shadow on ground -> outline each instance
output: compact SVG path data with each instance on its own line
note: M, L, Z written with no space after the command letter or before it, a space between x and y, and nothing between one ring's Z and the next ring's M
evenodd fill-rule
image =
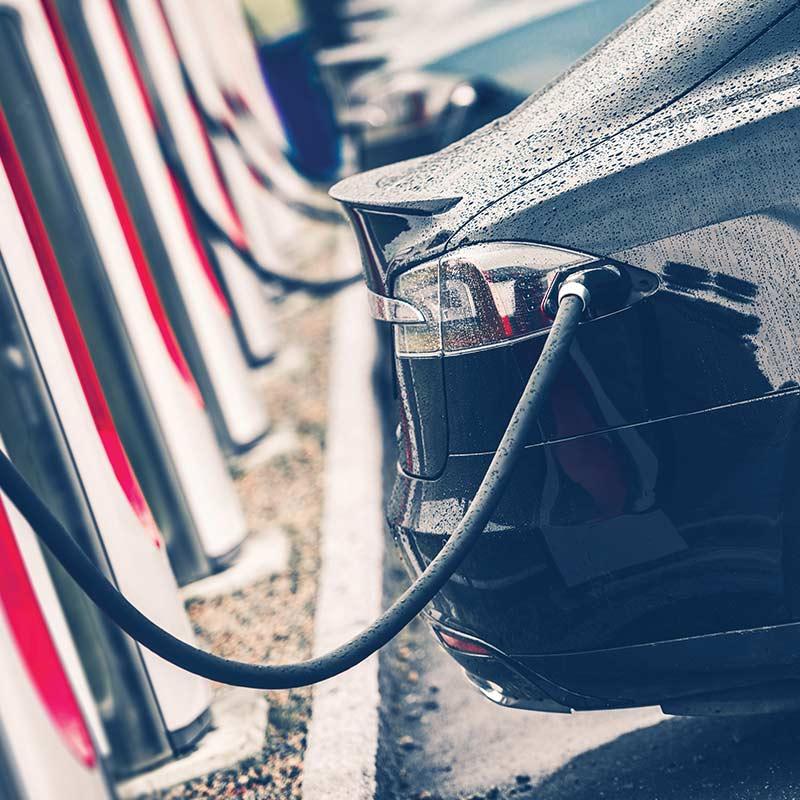
M779 800L800 797L800 714L775 717L711 718L668 718L658 725L626 734L607 744L577 756L550 777L526 790L519 786L496 796L533 797L542 800L567 797L573 800L632 797L665 800L752 800Z

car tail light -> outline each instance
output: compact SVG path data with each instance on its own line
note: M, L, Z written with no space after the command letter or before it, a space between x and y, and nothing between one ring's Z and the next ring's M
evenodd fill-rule
M437 629L436 633L443 644L448 648L455 651L469 655L488 656L492 655L491 650L474 640L469 639Z
M391 298L371 297L373 316L397 324L395 343L397 355L408 357L461 352L492 347L541 334L551 325L554 311L548 302L554 286L570 272L588 265L605 263L604 259L578 252L544 245L509 242L499 242L468 246L404 272L395 279ZM659 281L649 273L619 265L626 279L621 284L623 293L604 305L602 301L595 311L595 317L611 313L654 291Z

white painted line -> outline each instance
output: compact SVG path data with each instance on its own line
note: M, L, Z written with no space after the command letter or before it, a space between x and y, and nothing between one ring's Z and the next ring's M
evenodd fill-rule
M327 438L325 493L321 548L321 569L315 623L314 655L321 655L361 631L381 612L383 529L381 485L381 439L377 404L372 383L372 372L377 350L374 326L368 315L364 286L356 286L342 293L336 301L330 373L329 420ZM359 666L314 688L312 714L304 763L303 800L372 800L375 793L379 714L378 657L373 656ZM356 260L350 260L350 270L356 268Z
M181 595L184 602L206 600L235 592L247 587L264 578L287 571L289 559L289 544L286 532L276 526L251 534L245 541L237 560L225 570L188 584L181 589Z
M118 787L118 794L121 800L150 796L180 784L232 766L240 761L258 755L263 749L267 727L268 703L262 692L248 689L232 689L221 692L212 703L214 729L204 736L197 748L185 756L122 783Z

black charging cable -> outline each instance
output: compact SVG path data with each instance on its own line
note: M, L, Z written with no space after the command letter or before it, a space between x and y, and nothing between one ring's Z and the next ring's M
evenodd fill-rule
M342 225L346 220L337 210L325 208L291 197L254 161L233 125L212 115L205 107L197 93L185 67L181 63L181 71L184 85L194 106L197 110L208 133L227 137L235 146L240 157L255 180L285 205L308 219L332 225Z
M157 130L157 135L162 155L172 173L180 185L192 211L208 235L232 249L247 267L259 277L263 282L277 286L285 293L303 292L318 297L328 296L364 279L361 270L341 278L325 279L308 279L274 270L261 263L248 246L234 241L228 233L208 210L198 195L171 138L161 130Z
M42 501L4 453L0 449L0 488L25 518L43 543L83 591L123 630L142 645L180 668L220 683L260 689L288 689L317 683L347 671L384 646L412 621L445 585L473 548L495 510L508 483L532 426L542 410L554 380L564 362L590 298L588 287L576 280L562 287L556 316L541 353L486 473L461 522L421 575L375 622L357 636L329 653L300 663L281 665L261 665L228 660L192 646L159 627L130 603L94 564Z

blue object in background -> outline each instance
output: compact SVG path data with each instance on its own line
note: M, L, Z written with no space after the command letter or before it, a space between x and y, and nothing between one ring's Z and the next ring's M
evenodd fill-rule
M258 50L263 75L285 130L290 149L288 157L299 172L313 181L330 181L336 178L341 165L341 142L332 101L319 73L307 33L300 31L273 41L260 44Z
M500 35L489 38L457 51L451 52L423 67L432 71L488 78L508 89L518 91L522 97L526 97L555 78L646 5L650 0L588 0L558 12L533 19Z

